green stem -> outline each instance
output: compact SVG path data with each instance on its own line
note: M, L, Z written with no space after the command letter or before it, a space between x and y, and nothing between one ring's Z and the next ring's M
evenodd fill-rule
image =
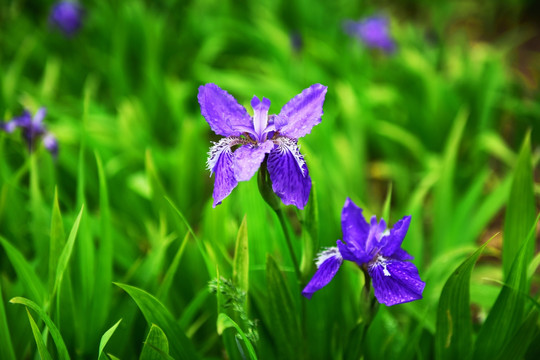
M274 209L275 212L279 220L284 233L287 245L293 264L295 273L299 284L301 284L301 278L302 280L299 264L294 252L292 243L290 235L287 228L287 224L282 209Z

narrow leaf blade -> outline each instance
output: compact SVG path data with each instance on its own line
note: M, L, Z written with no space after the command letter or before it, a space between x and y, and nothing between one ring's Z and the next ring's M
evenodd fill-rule
M233 281L236 286L241 289L247 294L249 285L249 258L248 237L247 220L247 216L244 216L238 232L236 244L235 251L233 266Z
M26 310L32 330L33 335L37 346L38 351L42 360L52 360L52 358L48 350L41 333L38 327L30 313L30 312L27 307Z

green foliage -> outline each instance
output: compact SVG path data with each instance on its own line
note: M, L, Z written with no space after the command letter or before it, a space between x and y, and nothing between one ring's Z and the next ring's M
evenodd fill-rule
M531 16L537 10L531 1L432 2L322 1L135 1L123 2L83 1L86 11L81 31L70 38L49 26L47 18L52 2L0 1L0 123L44 105L48 110L43 124L59 140L58 158L50 156L40 140L31 154L19 129L10 134L0 130L0 358L127 359L150 356L157 358L300 359L451 358L537 358L539 352L539 255L530 229L537 214L540 100ZM218 140L202 116L197 101L197 87L211 81L226 90L251 113L250 100L254 95L271 99L270 115L303 89L317 82L328 86L322 122L299 142L314 185L305 210L283 205L274 192L265 171L242 183L215 209L211 199L214 180L205 166L210 143ZM370 323L364 311L372 306L361 295L364 279L355 264L345 263L331 283L307 301L300 292L315 270L315 254L342 238L340 215L346 196L362 206L367 216L376 215L391 224L405 214L413 217L402 247L412 255L426 286L421 300L388 308L381 305ZM388 15L397 50L391 54L367 47L343 31L343 22L381 13ZM261 196L256 177L262 180L271 208ZM26 306L9 305L8 299Z

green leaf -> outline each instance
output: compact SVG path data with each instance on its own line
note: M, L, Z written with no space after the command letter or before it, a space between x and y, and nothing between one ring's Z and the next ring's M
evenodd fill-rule
M477 337L475 350L473 358L485 359L497 357L500 353L506 340L512 337L521 325L524 318L525 306L527 298L522 294L529 294L528 286L527 269L528 245L535 240L534 235L540 214L535 220L513 263L506 280L506 285L501 290L490 312Z
M171 353L174 358L187 360L192 359L199 359L199 355L196 353L194 345L187 337L165 306L154 297L145 291L126 284L114 283L127 292L137 304L148 324L156 324L164 331L168 338L175 339L171 344Z
M156 324L152 324L145 342L140 356L140 360L157 360L170 358L169 353L169 343L167 338L164 332Z
M41 305L44 302L45 290L40 280L33 269L20 252L6 240L0 236L0 242L4 248L8 257L25 289L29 297Z
M26 307L26 311L31 325L32 331L37 347L39 353L42 360L52 360L51 356L48 351L45 343L41 333L38 327L30 313L30 311Z
M530 132L528 132L525 138L518 158L506 211L503 236L503 268L505 277L508 276L511 266L518 251L521 247L526 238L529 227L535 217L535 204L530 143ZM532 260L535 244L531 242L526 249L525 260L528 263Z
M108 188L105 173L101 159L97 151L95 154L98 172L99 186L100 226L99 244L97 254L97 271L95 275L94 292L99 292L98 296L93 296L91 304L90 331L94 331L101 328L105 322L107 317L107 312L103 309L108 309L110 305L112 287L113 255L114 248L111 232L111 216L108 197Z
M510 359L522 359L525 355L531 342L537 333L538 329L537 323L539 316L538 309L532 311L514 335L506 341L502 350L497 358L501 360Z
M285 279L273 258L268 253L267 257L266 268L268 303L269 316L271 320L271 327L270 331L274 338L279 350L285 359L298 359L303 357L302 345L297 344L302 338L299 315L300 312L295 307L291 293Z
M105 332L101 338L99 348L98 356L98 360L105 359L106 357L103 351L108 342L116 330L122 320L123 319L121 319Z
M251 359L256 360L257 358L255 351L251 343L243 331L238 324L231 319L228 315L224 313L219 313L217 321L217 331L219 335L222 335L224 331L228 328L234 327L240 335L245 344Z
M168 294L179 265L186 246L188 242L190 233L187 232L182 241L174 257L172 262L168 269L160 286L157 293L157 297L162 300L166 298Z
M171 207L185 225L196 241L199 250L204 260L210 278L214 278L216 274L215 266L216 262L211 260L204 243L197 236L193 230L191 226L185 217L182 213L174 204L171 199L167 197L166 199L169 203Z
M386 219L387 222L390 222L390 210L392 195L392 183L390 183L388 187L387 194L383 206L381 214L383 219Z
M319 212L317 198L316 183L313 182L309 201L304 212L304 225L302 233L302 256L300 268L303 280L307 282L307 278L311 275L314 264L315 252L319 247Z
M45 323L48 328L52 338L55 343L57 350L59 359L66 360L70 359L69 354L63 339L59 331L45 311L34 302L25 298L19 297L12 298L9 302L16 304L21 304L34 310Z
M61 254L58 260L58 267L57 265L55 280L52 294L54 294L59 287L61 283L66 269L72 253L79 226L84 209L84 205L83 205L73 225L67 242L63 249Z
M472 347L472 326L470 310L470 278L475 264L481 254L489 241L484 244L468 258L454 271L446 282L440 297L437 313L437 324L435 338L436 359L465 359L471 353Z
M51 221L50 239L49 262L49 293L52 298L55 281L55 277L59 259L63 248L65 244L65 235L62 217L58 200L58 189L55 187L55 191Z
M8 325L5 311L3 298L2 293L1 280L0 283L0 359L15 360L15 355L11 339L10 331Z
M233 266L233 283L247 294L249 286L249 253L247 221L247 216L244 216L238 232L235 249L235 252Z

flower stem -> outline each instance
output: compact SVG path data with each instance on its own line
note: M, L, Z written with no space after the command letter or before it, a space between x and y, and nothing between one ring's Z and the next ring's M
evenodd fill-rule
M299 264L297 259L295 255L291 239L287 226L287 223L283 211L279 208L274 210L279 220L284 233L287 245L293 264L295 273L299 284L301 284L301 274Z

